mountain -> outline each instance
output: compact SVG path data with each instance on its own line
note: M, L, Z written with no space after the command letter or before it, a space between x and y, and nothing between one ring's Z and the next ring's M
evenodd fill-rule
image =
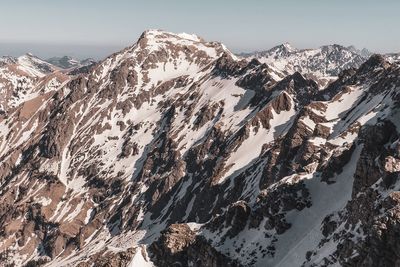
M367 49L365 48L361 49L361 50L356 48L355 46L349 46L346 48L353 52L365 58L368 58L373 55L373 53Z
M10 111L24 103L39 96L54 90L63 82L68 79L65 74L60 73L56 67L46 62L31 54L27 54L17 58L11 57L0 57L0 92L2 97L0 99L0 116L5 115Z
M196 35L176 34L158 30L150 30L143 33L135 44L108 57L80 75L63 74L66 80L51 90L41 90L27 102L22 100L0 120L0 260L8 266L303 266L393 266L399 261L399 196L400 152L399 147L400 65L375 54L355 68L343 69L326 88L302 72L286 73L256 58L243 59L234 55L222 43L206 41ZM321 49L320 57L347 54L338 47ZM298 50L284 44L274 55L289 57ZM334 71L325 64L315 75ZM311 71L315 66L300 63ZM8 91L16 88L1 88Z
M17 58L11 57L4 57L0 58L0 63L3 65L16 65L18 70L32 77L42 77L55 71L57 69L52 65L29 53L26 54L21 56Z
M345 47L338 44L322 46L316 49L302 49L300 50L292 47L288 42L266 51L247 54L243 54L247 58L257 58L260 62L265 63L278 70L286 75L292 74L297 71L316 80L323 87L336 79L340 72L346 69L353 68L358 68L368 57L372 55L368 50L364 49L361 51L353 47Z
M385 55L386 59L390 62L395 63L393 62L398 62L396 63L400 62L400 53L392 53Z
M96 61L95 60L90 58L82 60L78 60L68 56L65 56L61 57L53 57L46 60L46 62L47 62L62 69L80 68L86 66L92 65L96 63Z

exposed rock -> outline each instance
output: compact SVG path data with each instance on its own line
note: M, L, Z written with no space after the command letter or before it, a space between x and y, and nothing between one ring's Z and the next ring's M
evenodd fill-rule
M160 266L205 266L209 267L236 266L240 266L239 264L231 260L225 256L219 253L209 245L205 239L201 237L197 237L195 233L185 224L174 224L164 231L159 239L151 245L150 250L153 254L153 259L156 264Z
M399 262L399 229L400 151L398 127L400 101L399 86L400 69L397 62L373 55L365 64L356 50L335 45L322 47L319 51L297 50L286 44L270 51L266 57L275 59L267 64L261 59L239 59L219 43L206 41L194 35L151 30L143 33L138 42L82 71L62 72L28 54L23 59L1 58L0 82L2 89L0 106L0 264L36 266L43 264L54 266L128 266L151 261L157 266L291 266L295 263L306 266L396 266ZM283 62L284 71L275 62ZM24 61L33 63L28 69Z

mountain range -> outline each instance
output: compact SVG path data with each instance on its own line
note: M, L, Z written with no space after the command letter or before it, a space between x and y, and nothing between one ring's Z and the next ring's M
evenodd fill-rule
M95 64L96 62L93 58L89 58L82 60L78 60L73 58L73 57L68 56L64 56L62 57L53 57L46 60L46 62L47 62L53 65L62 69L80 68L85 66L89 66Z
M284 43L266 51L246 54L241 54L248 58L256 57L260 62L265 63L275 68L280 71L285 75L292 74L297 71L319 82L322 88L335 79L343 69L357 68L373 54L366 49L358 50L354 46L346 47L337 44L331 45L326 45L316 49L296 49L288 43Z
M397 266L400 262L400 142L400 66L398 54L380 55L338 45L329 45L314 49L298 50L286 43L263 52L235 55L219 42L208 42L196 35L171 33L159 30L148 30L143 33L136 43L96 63L84 64L68 57L44 61L30 54L18 58L4 57L0 59L0 251L1 266L214 266Z

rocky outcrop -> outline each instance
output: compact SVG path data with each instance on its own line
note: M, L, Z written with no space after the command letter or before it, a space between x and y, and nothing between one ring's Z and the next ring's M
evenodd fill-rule
M202 237L196 237L195 231L194 233L187 224L174 224L164 231L159 239L151 245L150 250L153 254L153 259L156 264L160 266L196 266L219 267L226 266L235 267L240 265L217 251Z

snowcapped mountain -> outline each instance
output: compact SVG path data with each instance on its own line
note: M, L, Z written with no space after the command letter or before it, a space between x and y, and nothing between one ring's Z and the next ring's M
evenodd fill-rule
M366 59L372 55L368 50L364 49L360 51L353 47L346 47L336 44L323 46L316 49L305 49L299 50L292 47L288 42L266 51L247 54L243 54L247 58L257 58L260 62L265 63L287 75L292 74L297 71L319 82L322 87L326 86L330 82L337 78L340 72L346 69L353 68L358 68Z
M47 62L62 69L80 68L83 67L95 64L96 62L95 60L90 58L82 60L78 60L68 56L64 56L62 57L53 57L46 60L46 62Z
M373 53L367 49L365 48L361 49L361 50L356 48L355 46L349 46L346 48L353 52L365 58L368 58L373 55Z
M46 62L31 54L27 54L17 58L9 57L0 57L0 92L2 97L0 99L0 115L5 115L9 111L30 100L42 94L55 90L64 81L68 78L57 70L58 68Z
M398 260L400 165L399 135L400 119L400 65L376 54L367 60L340 46L323 47L316 50L297 50L286 44L254 57L243 59L234 55L222 43L206 41L196 35L176 34L158 30L150 30L143 33L135 44L110 56L79 75L70 75L57 71L41 76L32 76L34 72L21 72L17 61L6 57L1 62L0 78L8 81L25 77L31 79L27 87L29 98L18 98L0 119L0 256L2 263L17 266L339 266L394 266ZM326 88L309 76L336 77ZM46 89L42 86L57 75L57 86ZM1 92L12 95L16 87L1 85Z
M400 53L393 53L389 54L385 55L385 56L388 61L393 63L394 62L398 62L396 63L400 62Z
M21 56L17 58L9 57L5 56L5 57L0 58L0 63L3 65L15 65L17 69L22 72L26 75L33 77L42 77L55 71L57 69L52 65L29 53Z

